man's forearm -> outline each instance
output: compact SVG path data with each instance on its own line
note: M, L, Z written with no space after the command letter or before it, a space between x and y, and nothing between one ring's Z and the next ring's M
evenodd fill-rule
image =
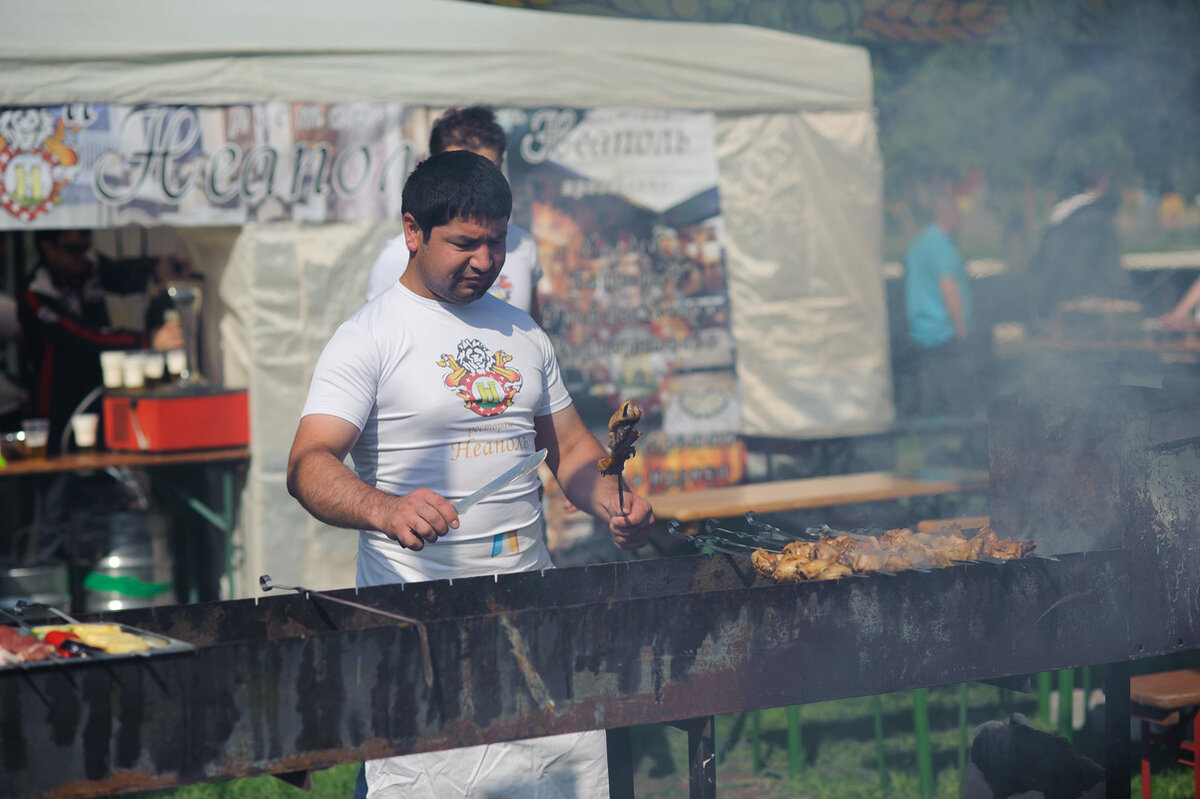
M606 453L594 437L589 434L585 438L561 454L556 474L567 498L577 507L599 518L607 519L608 513L606 505L616 493L616 477L603 475L597 463Z
M1182 318L1191 313L1200 302L1200 279L1197 279L1189 288L1184 295L1171 312L1171 315Z
M299 460L289 472L287 485L289 491L309 513L323 522L334 526L352 529L378 529L384 508L390 497L386 493L367 485L343 462L330 453L314 452Z

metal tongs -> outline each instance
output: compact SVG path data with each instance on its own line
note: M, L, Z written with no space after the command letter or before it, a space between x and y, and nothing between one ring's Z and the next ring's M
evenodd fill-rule
M395 613L299 586L292 586L273 583L269 575L265 574L259 577L260 588L264 593L275 589L288 590L314 597L319 597L328 601L412 625L417 628L421 646L425 683L432 688L433 682L433 669L427 628L421 621Z
M48 612L69 624L83 624L80 620L71 616L55 607L45 603L24 599L17 599L14 605L15 610L22 615L27 608L37 608Z
M676 521L672 521L667 524L668 533L674 536L685 540L701 551L712 551L741 555L759 548L752 537L735 531L720 528L717 519L708 519L702 531L691 534L681 531L681 525Z
M780 529L757 519L752 511L745 514L746 522L752 529L748 532L722 527L719 521L713 518L706 520L703 529L691 534L683 532L679 523L674 521L668 523L668 532L677 537L687 540L699 550L709 550L733 554L744 554L760 548L774 552L778 552L789 543L799 540L806 540L789 534Z
M707 519L702 530L690 535L683 532L678 522L669 522L668 533L689 541L699 550L706 549L733 554L744 554L760 548L773 553L781 552L788 544L799 541L815 542L824 537L834 537L844 534L863 539L877 535L879 531L864 529L849 531L838 531L826 525L815 528L807 528L797 533L791 533L759 519L752 510L743 516L749 531L742 531L723 527L717 519Z

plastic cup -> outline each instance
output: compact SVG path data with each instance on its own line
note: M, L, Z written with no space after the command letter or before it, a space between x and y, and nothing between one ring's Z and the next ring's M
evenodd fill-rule
M49 420L41 418L23 420L22 424L25 437L25 450L27 458L38 459L46 457L49 434Z
M94 451L96 447L99 418L99 414L93 413L79 413L72 417L71 424L75 445L82 451Z
M134 389L143 387L145 383L144 362L144 354L140 352L126 352L123 367L123 383L125 388Z
M166 368L169 373L176 376L187 370L187 356L183 349L166 351Z
M120 350L102 351L100 357L104 387L110 389L118 389L124 386L124 365L126 353Z
M165 358L163 352L151 351L144 354L143 372L147 386L153 387L162 383L165 371Z

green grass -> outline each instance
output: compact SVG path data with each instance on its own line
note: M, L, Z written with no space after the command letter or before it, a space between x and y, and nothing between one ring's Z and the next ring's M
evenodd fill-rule
M359 764L349 764L314 772L311 778L311 792L307 792L273 776L264 776L187 786L178 789L141 793L134 796L159 799L301 799L306 796L315 799L348 799L353 796Z
M873 698L865 697L810 704L800 707L801 760L799 774L790 774L786 710L779 708L759 711L758 768L752 738L752 713L717 716L717 795L723 799L892 799L898 797L919 797L912 691L879 696L883 733L884 787L881 787ZM664 724L634 728L635 794L638 799L672 799L688 795L687 733ZM154 799L340 799L352 796L358 765L350 764L313 773L311 792L305 792L270 775L141 794ZM928 689L933 769L933 797L955 799L961 794L960 767L959 686L947 686ZM1036 728L1053 731L1053 724L1038 720L1037 694L1014 693L979 683L967 684L967 732L988 719L1006 720L1012 712L1022 712ZM1159 762L1154 763L1153 794L1157 799L1191 796L1192 770ZM1081 752L1102 763L1103 741L1099 734L1076 731L1073 742ZM1140 776L1134 776L1130 795L1140 796ZM1137 753L1131 752L1132 774L1139 773Z
M1153 770L1151 778L1152 796L1156 799L1193 799L1195 795L1192 768L1176 765L1168 768L1158 767ZM1141 778L1139 774L1132 781L1130 797L1141 797Z
M919 796L912 691L879 696L883 730L884 771L881 782L872 697L865 697L804 705L800 710L801 758L799 774L792 776L789 762L785 710L780 708L760 711L760 769L755 771L749 719L736 715L717 717L718 795L726 799L749 799L753 797L821 797L825 799L866 799ZM959 688L954 686L928 690L935 797L946 799L960 796ZM1036 713L1036 699L980 684L967 685L967 733L983 720L1007 718L1012 711L1020 711L1031 717ZM643 764L638 767L637 799L661 799L686 795L686 734L669 728L667 733L678 774L652 780Z

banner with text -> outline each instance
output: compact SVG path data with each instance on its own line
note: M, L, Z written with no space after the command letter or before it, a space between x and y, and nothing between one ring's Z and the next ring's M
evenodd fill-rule
M586 424L605 442L607 421L623 400L632 400L644 410L638 456L626 468L631 485L644 492L735 483L743 478L744 454L737 437L741 419L726 285L713 114L705 113L608 108L506 110L499 115L509 134L507 165L515 196L514 221L529 228L537 242L544 275L539 296L544 327L552 339L567 385Z
M187 226L226 225L275 220L320 221L399 218L401 186L419 150L405 105L389 103L297 103L281 101L227 106L133 106L102 104L0 108L0 229L119 227L126 224Z

